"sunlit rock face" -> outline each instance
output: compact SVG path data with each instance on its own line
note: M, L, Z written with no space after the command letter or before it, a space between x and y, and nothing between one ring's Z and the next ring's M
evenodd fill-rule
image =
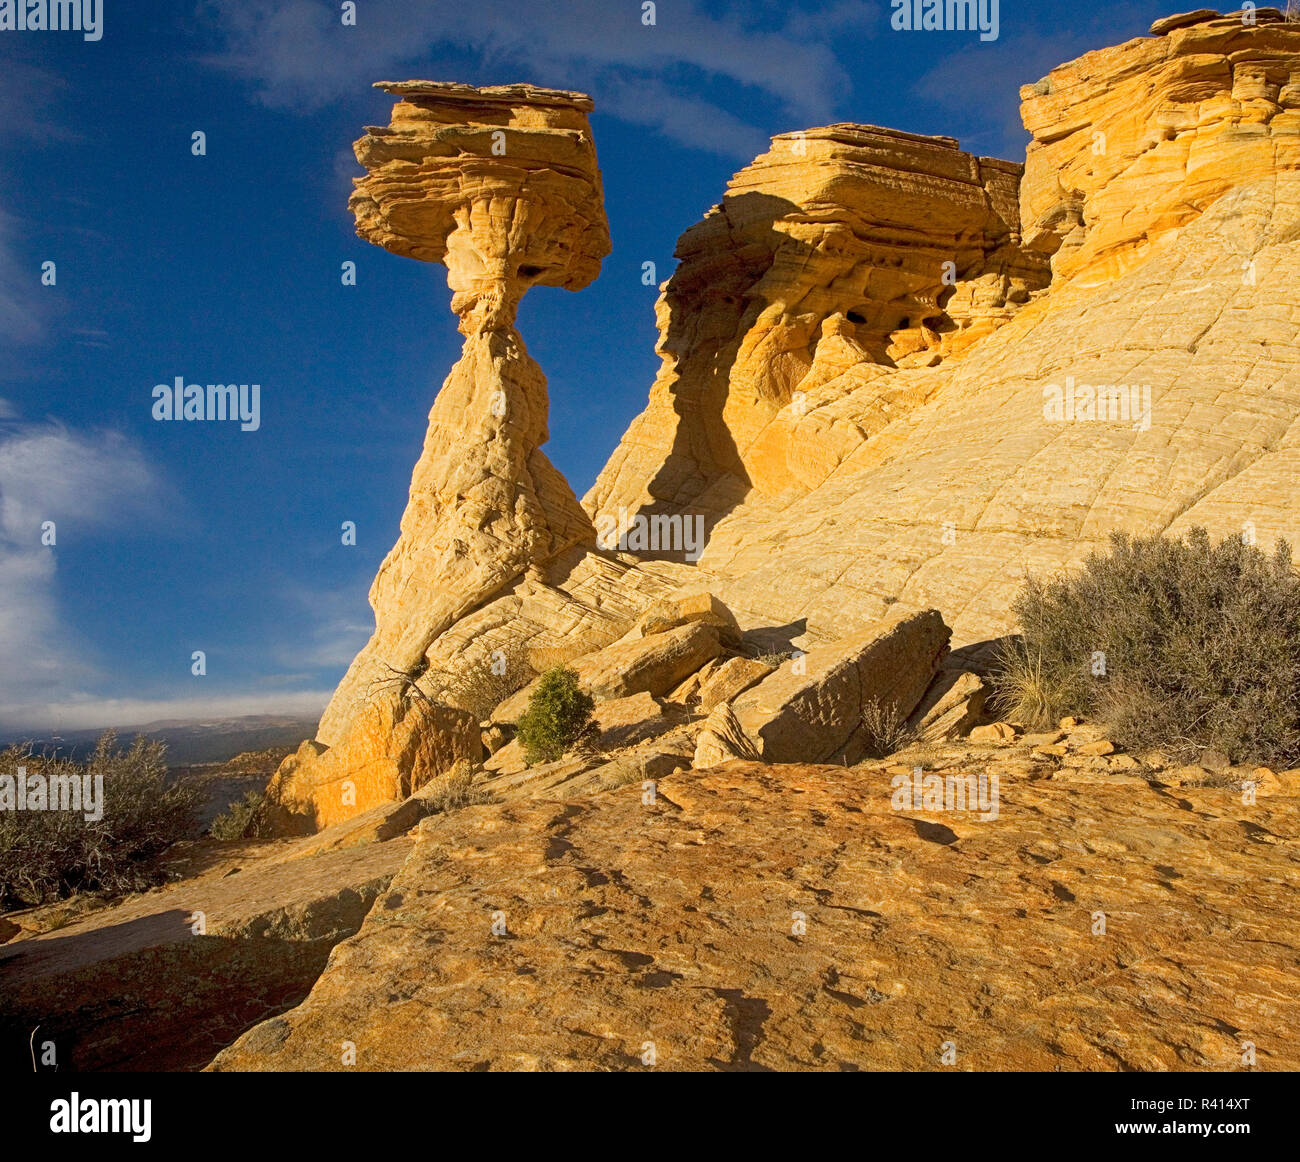
M1032 134L1021 192L1021 211L1030 245L1052 255L1055 277L1101 283L1124 272L1156 248L1176 244L1176 234L1225 195L1300 168L1300 24L1285 23L1276 11L1259 10L1249 24L1241 14L1208 17L1204 11L1156 22L1152 36L1091 52L1021 89L1023 121Z
M1255 25L1202 12L1159 24L1154 35L1086 55L1023 90L1023 117L1033 136L1025 169L967 157L950 143L839 127L776 139L771 152L737 176L720 206L681 239L681 263L659 303L663 368L644 413L636 419L583 504L595 515L620 505L705 513L710 537L696 568L744 626L782 626L804 646L844 635L891 610L941 609L961 646L1013 627L1012 601L1027 575L1071 569L1113 531L1181 533L1195 524L1270 547L1278 536L1300 545L1300 309L1294 302L1300 275L1300 28L1260 11ZM959 283L943 298L938 270L945 256L955 263Z
M681 262L657 304L662 364L647 410L636 420L585 502L590 511L645 505L694 505L710 511L726 507L751 487L764 495L817 484L846 448L879 426L879 416L856 415L832 421L824 409L866 382L879 383L886 368L937 366L1007 321L1049 279L1046 258L1019 246L1018 165L964 153L953 138L921 136L863 125L841 124L774 137L770 151L734 176L721 203L680 238L676 253ZM802 422L814 408L822 413L810 426Z

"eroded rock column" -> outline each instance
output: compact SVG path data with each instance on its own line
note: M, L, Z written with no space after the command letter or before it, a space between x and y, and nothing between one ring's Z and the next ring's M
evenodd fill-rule
M602 189L587 115L593 103L583 94L518 85L477 88L451 83L409 81L376 85L399 97L389 127L369 127L354 149L365 170L350 201L360 236L398 255L445 264L465 347L434 402L397 543L382 565L369 594L377 625L371 640L356 658L322 718L317 737L329 746L339 741L377 682L421 671L429 645L452 623L535 567L596 534L565 480L539 450L548 437L546 380L513 325L520 298L534 284L580 289L593 281L610 246Z

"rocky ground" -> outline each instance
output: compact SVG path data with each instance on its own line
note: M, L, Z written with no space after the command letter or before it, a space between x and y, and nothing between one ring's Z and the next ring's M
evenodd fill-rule
M967 1070L1235 1070L1253 1043L1258 1069L1296 1069L1300 1006L1293 987L1300 927L1300 771L1261 780L1256 804L1247 807L1232 773L1195 768L1161 770L1097 753L1096 739L1079 733L929 750L929 770L999 774L999 817L893 807L893 775L911 776L913 755L853 768L739 763L669 775L649 798L639 785L562 802L548 799L480 806L424 822L412 854L355 937L343 943L302 1005L251 1030L215 1060L215 1069L338 1069L351 1042L359 1069L637 1069L650 1067L695 1070L938 1069L947 1048Z
M1253 1044L1257 1069L1296 1069L1300 1006L1291 986L1299 957L1300 773L1226 768L1214 754L1189 767L1120 753L1094 727L1066 722L1067 729L1026 736L1003 724L854 766L730 763L556 797L555 787L517 785L513 796L415 819L396 804L303 839L192 846L175 857L176 884L74 917L54 909L5 947L1 968L5 1059L21 1067L31 1033L56 1040L65 1069L219 1069L701 1069L1238 1070ZM996 819L911 799L917 769L927 775L997 775ZM207 935L193 935L194 912L205 912Z
M9 1069L31 1070L30 1045L53 1041L60 1071L132 1070L155 1071L198 1069L247 1027L300 1001L320 974L333 945L352 933L408 855L412 842L403 835L393 841L329 850L322 838L223 843L213 840L177 845L163 867L174 883L115 902L87 897L0 917L0 1025L0 1061Z

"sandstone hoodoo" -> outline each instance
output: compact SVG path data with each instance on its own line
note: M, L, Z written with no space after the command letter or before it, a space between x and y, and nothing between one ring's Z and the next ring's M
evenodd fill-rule
M610 246L599 173L587 115L593 103L582 94L517 85L476 88L458 84L412 81L377 85L398 97L389 127L372 127L356 145L356 157L366 169L350 201L360 236L399 255L445 264L465 349L434 401L423 451L414 472L400 539L384 562L371 590L377 630L349 671L322 719L318 738L329 746L339 742L376 682L397 673L419 676L429 645L459 617L493 597L531 567L551 561L579 542L594 540L593 528L567 484L539 449L548 437L546 380L513 325L520 297L535 284L581 289L595 277Z

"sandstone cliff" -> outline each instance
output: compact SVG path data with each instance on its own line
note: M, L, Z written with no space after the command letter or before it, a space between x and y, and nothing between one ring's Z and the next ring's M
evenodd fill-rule
M950 142L843 126L775 139L771 153L737 175L719 208L680 240L680 264L658 304L664 367L649 400L584 502L590 512L675 508L705 512L712 534L698 571L746 625L802 626L804 643L846 633L895 605L941 608L962 644L1007 631L1009 600L1026 572L1066 568L1115 529L1146 533L1204 524L1216 535L1300 539L1300 373L1293 288L1300 270L1300 128L1295 121L1300 28L1261 10L1256 25L1205 15L1157 24L1158 35L1090 53L1022 90L1024 121L1034 135L1016 202L1016 167L966 157ZM958 285L942 284L942 262L953 262ZM1069 391L1077 408L1052 410Z

